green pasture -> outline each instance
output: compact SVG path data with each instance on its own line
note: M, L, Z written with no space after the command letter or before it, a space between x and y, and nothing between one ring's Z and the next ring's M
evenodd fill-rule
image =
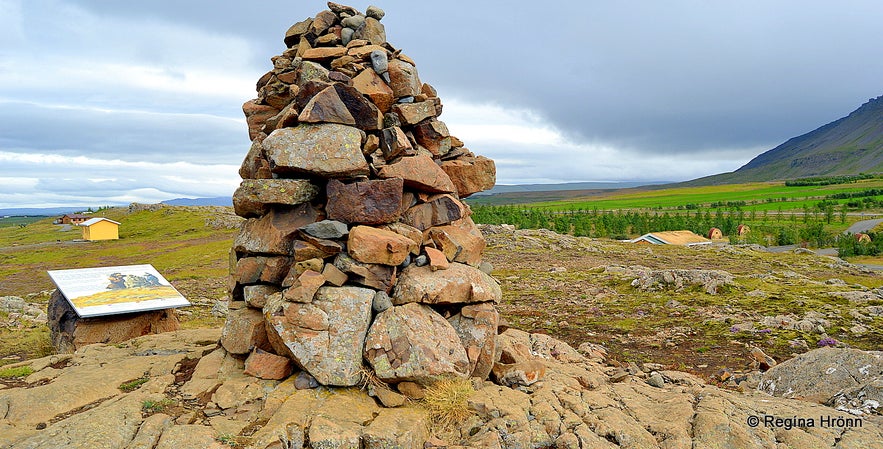
M858 192L865 190L883 188L883 179L869 179L853 183L818 186L785 186L783 182L771 182L713 186L687 187L652 190L638 190L616 191L595 196L525 204L524 207L537 207L555 211L578 210L667 209L681 209L694 205L704 209L710 207L713 203L746 202L740 209L762 211L782 211L800 210L813 207L828 195ZM841 199L832 201L844 203L849 200ZM881 201L883 196L871 197Z

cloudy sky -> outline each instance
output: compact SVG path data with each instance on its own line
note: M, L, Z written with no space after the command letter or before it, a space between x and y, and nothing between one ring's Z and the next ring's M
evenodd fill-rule
M416 60L421 79L436 87L446 107L441 119L472 151L496 159L499 184L592 181L680 181L736 169L761 152L851 112L867 100L883 94L883 58L879 58L883 2L872 0L841 2L807 0L709 1L461 1L429 2L380 0L389 42ZM185 197L228 196L240 182L236 172L249 146L241 103L255 96L254 82L271 67L270 58L285 50L282 37L289 26L326 8L325 2L300 0L248 2L213 0L164 0L137 2L110 0L0 0L0 208L122 204ZM370 3L349 2L363 11Z

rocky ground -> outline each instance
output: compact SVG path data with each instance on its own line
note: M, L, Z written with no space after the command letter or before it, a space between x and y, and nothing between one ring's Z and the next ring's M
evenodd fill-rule
M643 371L623 372L606 364L599 349L584 344L583 354L548 336L509 330L500 335L503 348L525 348L544 374L532 385L512 388L487 381L472 380L462 401L439 416L426 406L426 400L410 400L397 407L387 408L368 394L369 388L312 388L299 384L297 375L282 381L263 380L243 374L243 360L230 356L217 344L220 329L197 329L137 338L121 345L88 345L72 355L56 355L5 367L4 372L21 369L21 376L0 382L0 448L129 448L170 449L239 447L270 448L388 448L392 447L573 448L781 448L878 447L883 438L883 419L856 409L852 414L814 403L771 396L778 389L800 394L800 386L830 381L829 392L837 389L834 381L864 381L865 402L881 399L878 387L883 367L878 354L829 348L809 352L818 356L797 365L797 376L783 369L764 379L764 391L733 392L711 385L692 375L646 364ZM848 376L827 375L832 361Z
M878 273L806 251L772 255L757 247L684 248L661 246L637 247L617 242L564 236L541 230L517 230L504 226L482 226L490 246L485 254L505 292L499 309L510 325L530 333L510 330L500 338L527 349L543 380L513 389L490 382L471 382L467 397L457 421L441 419L424 400L410 399L398 408L387 408L366 393L384 391L368 381L363 388L298 390L298 375L279 383L243 375L243 362L216 345L225 310L217 295L224 281L183 280L175 285L196 303L182 313L182 323L190 329L114 345L92 345L72 355L54 355L21 361L23 354L7 354L0 371L0 448L57 447L183 448L194 447L420 447L424 445L486 447L873 447L880 441L881 353L866 350L879 348L883 302L877 289L883 284ZM0 317L7 332L41 341L47 291L0 300Z
M494 275L502 284L504 298L499 311L516 328L553 335L576 347L587 341L605 346L612 360L623 363L659 363L716 382L722 377L744 379L760 368L756 348L780 362L811 349L827 345L878 350L883 339L883 292L879 289L883 282L879 273L804 249L774 255L755 245L738 246L722 245L689 248L665 245L638 246L602 239L577 238L543 230L516 230L510 227L485 225L481 227L489 243L484 257L494 265Z

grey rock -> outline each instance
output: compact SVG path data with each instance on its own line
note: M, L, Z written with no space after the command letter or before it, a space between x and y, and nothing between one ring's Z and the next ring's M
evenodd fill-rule
M346 224L335 220L323 220L321 221L312 223L298 229L314 237L322 239L340 239L347 235L349 231Z
M392 307L393 305L389 296L386 292L382 291L378 291L374 296L372 303L372 308L376 313L380 313Z
M354 127L333 123L302 124L294 128L284 128L273 131L263 142L268 157L275 173L300 173L331 178L367 175L369 171L367 162L361 152L361 148L364 132Z
M321 287L310 303L283 303L272 310L265 307L268 334L273 334L271 338L282 343L299 366L316 378L321 385L352 386L362 380L362 350L370 321L372 302L375 292L364 287L340 287Z
M299 390L312 389L317 388L319 385L318 381L311 375L307 371L302 371L295 377L295 388Z
M663 388L665 382L663 376L657 372L653 372L650 376L646 381L650 385L659 388Z
M380 8L371 4L366 10L366 15L373 18L377 20L381 20L385 15L385 11Z
M425 254L421 254L415 258L415 265L419 267L422 267L428 264L428 258Z
M789 398L797 398L829 405L836 398L844 403L857 398L860 391L865 391L865 397L875 389L866 387L883 378L883 351L863 351L855 349L826 347L810 351L776 365L764 373L758 389L771 395ZM866 397L883 404L883 397Z
M388 58L386 52L381 50L375 50L370 53L370 59L374 70L377 74L382 75L388 71Z
M354 34L354 30L350 28L343 28L341 31L341 40L343 44L343 45L347 45L352 39Z
M346 28L350 29L355 30L364 25L366 20L366 17L362 15L354 15L349 17L345 18L341 21L341 25Z

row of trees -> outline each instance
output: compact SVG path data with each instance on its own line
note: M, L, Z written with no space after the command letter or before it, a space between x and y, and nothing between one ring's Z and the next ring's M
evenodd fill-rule
M829 246L835 243L836 235L825 230L824 221L830 222L834 214L829 211L806 211L801 221L794 215L776 215L774 220L768 220L765 212L761 218L755 211L749 212L733 209L725 211L721 209L680 213L617 210L617 211L580 210L560 212L515 206L474 206L472 218L478 223L495 224L509 224L528 229L546 228L557 232L581 236L623 239L655 231L688 230L705 236L711 228L718 228L735 243L755 243L768 246L773 245L807 244L814 246ZM743 236L736 237L738 226L750 221L752 232Z

